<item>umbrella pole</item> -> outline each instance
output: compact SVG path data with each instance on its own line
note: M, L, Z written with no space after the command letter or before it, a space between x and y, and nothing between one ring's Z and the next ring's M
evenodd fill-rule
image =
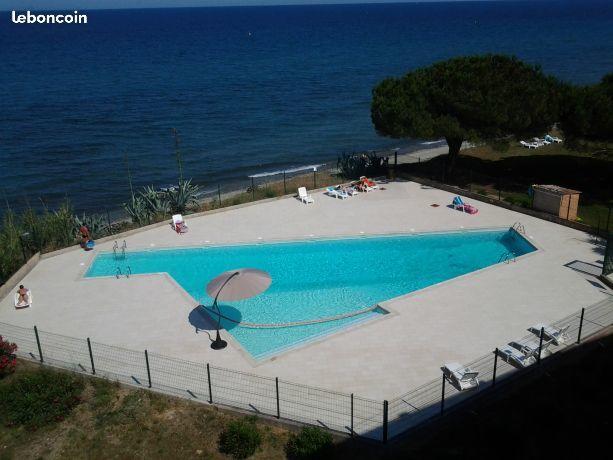
M218 319L216 329L216 336L215 340L211 344L211 348L215 350L219 350L224 348L227 346L227 342L221 339L220 332L221 312L217 304L218 298L223 289L226 285L231 279L239 274L239 272L235 272L229 277L226 280L220 288L214 300L213 307L217 309L218 313Z

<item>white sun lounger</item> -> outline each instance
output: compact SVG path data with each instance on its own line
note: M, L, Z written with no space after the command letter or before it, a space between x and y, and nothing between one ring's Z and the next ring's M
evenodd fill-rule
M539 348L540 340L532 340L530 341L522 342L522 343L515 341L510 342L509 345L519 351L527 355L531 355L537 357L539 352ZM544 339L542 344L541 357L549 356L552 352L548 348L552 342Z
M326 192L329 196L336 198L345 199L349 197L349 195L345 192L334 187L330 186L331 187L327 187Z
M527 330L540 338L541 330L543 328L544 339L552 343L557 346L565 343L568 338L566 333L570 326L571 325L567 325L560 329L544 324L536 324Z
M308 194L305 187L299 187L298 190L298 196L300 200L306 204L313 203L314 203L314 200L311 195Z
M544 139L552 143L561 143L563 142L562 139L559 138L554 136L548 135L546 135Z
M180 233L185 233L189 230L181 214L177 214L172 216L172 224L174 231L175 229L176 232L178 224L180 227Z
M523 147L530 149L536 149L537 147L537 145L533 143L529 143L522 140L520 143Z
M20 297L19 293L15 293L14 298L14 305L16 309L24 308L32 306L33 298L32 294L30 290L27 290L27 302L19 302L19 297Z
M499 348L498 351L498 356L506 362L518 368L523 368L535 363L537 358L532 354L527 355L509 345L504 346Z
M479 387L478 372L474 371L467 367L461 365L458 363L454 362L445 364L441 369L444 375L450 383L460 391L476 388Z

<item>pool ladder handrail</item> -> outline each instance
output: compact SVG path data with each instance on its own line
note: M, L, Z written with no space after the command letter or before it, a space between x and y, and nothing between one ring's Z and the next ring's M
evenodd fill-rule
M517 232L522 234L525 235L526 233L524 225L520 222L518 221L513 224L511 228Z
M116 269L116 275L115 273L116 280L125 275L122 272L120 267L118 266ZM125 277L129 279L132 274L131 267L127 265L126 270Z
M114 258L116 259L117 257L117 251L119 248L118 243L115 239L113 247Z
M512 262L516 262L516 255L514 252L510 251L505 251L507 252L502 253L500 257L499 258L498 263L504 262L505 264L509 264L512 260Z
M123 240L123 243L121 247L122 253L122 258L125 258L125 256L127 248L127 244L125 240Z

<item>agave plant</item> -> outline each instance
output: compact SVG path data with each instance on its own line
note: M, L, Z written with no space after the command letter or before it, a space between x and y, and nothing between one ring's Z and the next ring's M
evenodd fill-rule
M140 195L150 216L158 216L163 218L167 217L170 211L170 204L168 194L168 192L160 192L149 186L142 189Z
M185 213L190 206L197 204L197 195L200 189L199 186L191 184L191 180L180 181L178 186L173 190L168 190L167 195L171 211L175 213Z
M76 215L74 217L74 225L77 230L82 226L86 226L89 230L92 237L99 237L105 233L108 233L108 224L105 220L103 216L99 214L92 214L88 215L84 214L80 217Z
M133 223L141 225L147 222L149 218L148 210L145 203L143 199L140 195L132 195L131 200L123 205L124 209L127 213L131 219Z

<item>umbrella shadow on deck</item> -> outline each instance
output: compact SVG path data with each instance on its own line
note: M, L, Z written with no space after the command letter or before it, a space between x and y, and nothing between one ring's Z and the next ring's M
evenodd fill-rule
M188 319L189 323L194 327L196 333L203 332L207 333L212 341L214 339L209 332L216 332L218 316L208 305L199 305L189 312ZM225 330L230 330L236 327L242 318L241 312L232 306L219 304L222 315L220 329Z

